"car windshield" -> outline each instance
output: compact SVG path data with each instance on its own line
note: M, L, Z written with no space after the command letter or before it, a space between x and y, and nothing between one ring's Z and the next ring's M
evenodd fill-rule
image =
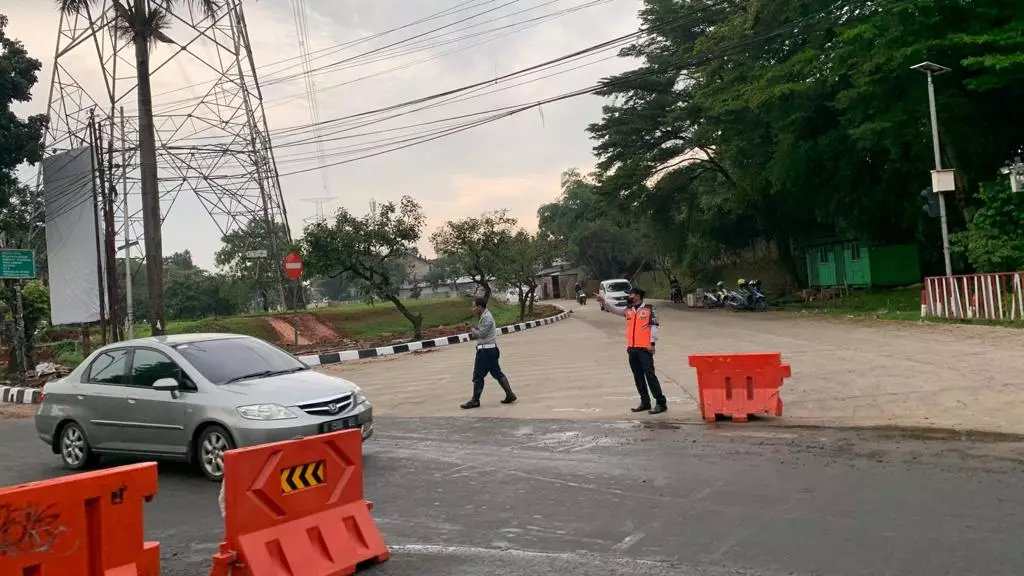
M628 282L612 282L607 284L606 285L606 291L614 293L615 292L627 292L632 288Z
M307 366L285 352L274 346L254 338L231 338L229 339L209 340L180 344L173 347L208 380L215 384L220 384L247 379L305 370Z

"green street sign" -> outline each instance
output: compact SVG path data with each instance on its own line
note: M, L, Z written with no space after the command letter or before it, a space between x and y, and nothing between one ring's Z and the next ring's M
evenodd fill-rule
M34 252L30 250L15 250L0 250L0 279L30 279L36 277Z

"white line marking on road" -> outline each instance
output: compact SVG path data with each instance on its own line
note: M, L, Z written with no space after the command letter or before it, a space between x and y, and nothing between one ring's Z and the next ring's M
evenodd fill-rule
M643 533L637 532L632 534L631 534L624 539L613 547L613 550L621 552L627 550L646 535Z
M637 396L606 396L601 399L614 400L637 400ZM672 404L681 403L688 403L684 399L669 397L671 398L667 398L667 402Z
M405 544L389 545L390 550L395 553L428 554L451 556L502 556L537 559L565 559L570 560L591 559L598 558L594 555L585 553L562 553L531 551L512 549L502 549L455 545ZM614 559L617 561L646 566L658 566L659 562L635 559Z
M596 413L602 410L599 408L556 408L551 411L562 412L568 412L572 411L588 413Z
M719 432L718 435L729 437L741 437L764 438L771 438L786 439L795 438L799 435L793 433L773 432L738 431L734 432Z

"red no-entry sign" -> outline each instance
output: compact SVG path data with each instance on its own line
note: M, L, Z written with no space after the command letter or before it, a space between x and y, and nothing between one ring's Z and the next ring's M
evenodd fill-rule
M304 267L302 258L297 252L291 252L284 257L283 262L285 276L291 280L298 280L303 273Z

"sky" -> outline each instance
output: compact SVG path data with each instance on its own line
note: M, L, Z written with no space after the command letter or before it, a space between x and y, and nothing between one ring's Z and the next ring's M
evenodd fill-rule
M586 125L599 120L604 100L591 94L553 103L418 146L327 168L328 189L324 187L314 147L280 145L312 135L303 74L299 68L273 73L298 62L273 63L300 55L292 0L252 0L244 4L253 55L262 83L267 119L280 173L314 170L280 178L293 236L299 236L305 221L317 213L316 197L332 197L322 206L328 215L340 206L356 214L366 213L372 201L383 202L410 195L422 204L428 220L419 250L430 257L429 234L446 221L504 208L528 230L536 230L536 208L559 197L559 174L570 167L589 172L595 162ZM504 75L637 30L641 0L305 0L309 50L317 57L312 67L335 63L445 25L450 27L406 43L403 54L393 49L357 58L314 75L321 122L383 107ZM632 67L633 63L607 51L524 78L483 87L468 99L360 128L355 134L388 129L539 100L595 84L601 78ZM15 107L18 114L45 113L59 21L53 1L4 2L0 10L10 18L7 35L21 40L44 65L31 102ZM197 265L214 268L213 254L220 247L220 232L193 194L182 194L169 210L164 227L164 254L190 250ZM202 83L211 77L207 67L188 54L176 57L152 79L156 103L199 95ZM357 157L355 150L412 130L400 131L323 143L329 162ZM449 15L342 49L329 48L422 19L451 8ZM61 59L98 92L102 82L99 73L87 74L87 62L73 55ZM582 5L587 7L552 19L530 20ZM153 58L166 58L171 49L161 45ZM279 132L290 127L303 127L293 135ZM293 80L270 82L287 73ZM27 180L33 171L22 171Z

